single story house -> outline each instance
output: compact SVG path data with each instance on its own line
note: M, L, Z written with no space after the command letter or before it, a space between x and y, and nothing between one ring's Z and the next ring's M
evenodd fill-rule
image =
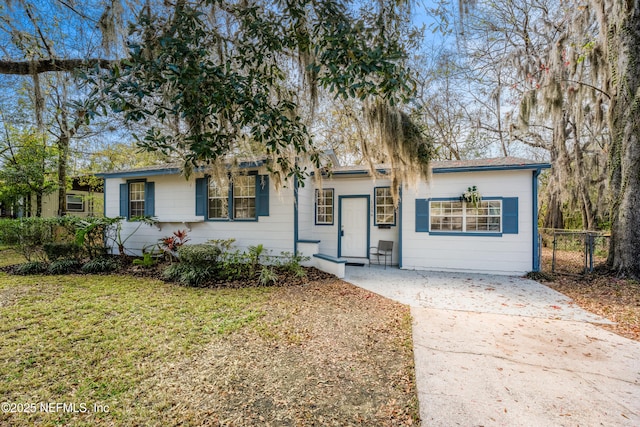
M549 164L511 157L490 159L432 162L432 179L408 188L401 188L399 205L394 207L390 184L383 167L376 179L363 167L334 167L331 174L320 180L309 179L303 184L296 182L278 190L270 182L265 165L259 161L240 164L243 173L222 186L201 171L187 181L176 166L160 166L104 173L104 215L127 217L122 233L131 233L138 225L128 220L135 216L148 215L158 218L156 227L140 227L128 241L128 248L138 251L179 229L188 229L192 244L215 239L234 238L239 248L262 244L275 255L282 252L301 253L311 257L313 266L342 275L346 261L366 263L380 240L393 242L392 264L404 269L477 272L520 275L526 272L539 270L538 207L538 176ZM462 194L474 186L481 198L480 202L463 200Z
M96 177L75 177L71 179L71 186L67 189L64 206L63 205L62 214L82 217L99 217L103 216L103 204L104 198L102 182L94 182ZM14 217L35 216L37 209L37 201L35 195L31 197L31 205L29 210L28 207L29 201L26 197L21 199L13 206L4 206L0 203L0 217ZM43 195L41 217L56 217L59 213L59 199L58 190Z

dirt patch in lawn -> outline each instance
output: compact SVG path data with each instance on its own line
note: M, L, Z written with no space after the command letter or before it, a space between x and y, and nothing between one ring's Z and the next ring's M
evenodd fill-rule
M406 307L336 279L304 285L277 289L265 307L266 315L256 325L208 346L194 357L160 367L157 375L142 384L137 399L158 409L159 420L171 425L176 419L187 420L189 424L244 426L266 425L281 426L316 425L364 425L379 426L414 425L419 422L414 375L410 314Z

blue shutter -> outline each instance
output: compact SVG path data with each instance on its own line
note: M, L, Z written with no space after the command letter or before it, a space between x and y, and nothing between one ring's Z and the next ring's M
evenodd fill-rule
M120 201L119 216L127 218L128 216L128 203L129 199L128 188L128 184L124 183L125 184L120 184Z
M416 222L415 226L416 228L416 232L429 232L429 199L416 199Z
M195 185L195 193L196 209L195 216L205 216L206 210L205 208L206 204L205 202L207 198L207 178L197 178Z
M502 234L518 234L518 200L517 196L512 198L504 198L502 202L502 218L503 222L502 227Z
M260 175L256 177L256 198L257 212L258 216L269 216L269 175Z
M155 214L155 182L145 182L145 216L149 216L153 217Z

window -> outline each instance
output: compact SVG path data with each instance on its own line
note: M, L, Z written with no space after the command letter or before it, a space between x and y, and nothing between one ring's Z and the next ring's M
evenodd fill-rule
M208 176L195 179L195 214L212 220L257 220L261 216L269 216L269 175L244 175L233 177L228 184L217 182Z
M79 212L84 212L84 202L82 196L71 194L66 194L66 211Z
M492 201L481 201L478 207L468 206L466 208L466 231L471 232L500 232L501 226L501 202L497 200Z
M477 207L471 205L460 201L430 201L430 230L444 232L486 232L501 233L502 209L502 202L499 200L490 200L488 201L481 201Z
M229 198L228 195L228 184L222 185L218 185L215 180L210 179L208 189L208 218L213 219L228 219L229 214L228 205Z
M377 187L375 190L375 225L395 225L395 209L390 187Z
M130 182L129 185L129 218L133 217L144 216L145 214L145 182Z
M233 178L233 215L234 219L256 219L256 175L250 175L248 176L237 176Z
M148 182L140 180L134 180L120 184L120 207L119 212L121 217L125 217L130 220L134 217L147 216L153 217L155 214L155 186L154 182Z
M334 194L334 189L316 189L316 225L333 225Z

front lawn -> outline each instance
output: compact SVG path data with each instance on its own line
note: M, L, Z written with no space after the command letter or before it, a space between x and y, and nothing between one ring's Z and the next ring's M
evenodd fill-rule
M405 425L418 423L409 309L335 279L301 286L230 289L194 289L143 278L116 275L12 276L0 272L0 378L0 394L3 405L0 417L1 425L247 425ZM21 261L9 250L0 251L0 267Z

